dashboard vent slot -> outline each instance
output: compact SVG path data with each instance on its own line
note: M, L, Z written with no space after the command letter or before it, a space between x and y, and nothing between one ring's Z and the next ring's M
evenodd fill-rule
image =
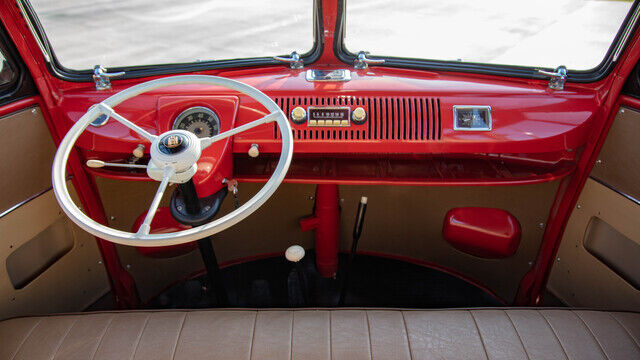
M348 106L353 108L360 106L367 110L368 120L364 125L353 125L347 128L311 128L304 125L292 125L293 136L295 140L346 140L350 141L389 140L414 141L435 140L441 139L441 125L440 100L436 98L418 97L364 97L340 96L336 97L277 97L273 99L288 117L292 109L298 106L306 107L311 106ZM273 133L274 139L280 139L281 135L275 123Z

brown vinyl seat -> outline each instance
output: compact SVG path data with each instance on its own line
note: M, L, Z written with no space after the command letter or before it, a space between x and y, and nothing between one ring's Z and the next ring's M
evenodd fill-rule
M62 359L66 360L141 359L159 360L242 359L463 359L640 359L640 313L558 309L501 309L410 310L364 309L235 310L136 311L92 313L16 318L0 322L0 358L17 360Z

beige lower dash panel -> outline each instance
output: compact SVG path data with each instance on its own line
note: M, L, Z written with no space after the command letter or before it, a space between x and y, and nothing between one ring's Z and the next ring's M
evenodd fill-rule
M82 311L109 290L108 280L94 237L75 226L60 209L52 189L9 213L0 219L0 319L24 315ZM47 236L46 232L57 227L50 225L62 222L69 230L65 232L73 237L73 248L65 254L38 276L22 288L16 291L8 275L6 261L10 254L35 237ZM52 231L50 236L60 236L60 231Z
M558 187L556 182L517 186L451 186L447 187L367 186L340 186L341 228L340 249L345 250L350 248L353 223L360 196L367 195L369 200L363 233L359 245L360 250L410 257L442 265L463 273L487 285L507 301L511 301L515 295L521 278L530 268L530 261L534 260L539 247L548 213ZM261 208L240 223L213 236L215 249L219 262L268 253L283 252L291 244L298 244L308 249L313 247L314 231L304 232L300 231L299 220L313 213L315 185L305 184L290 184L284 183ZM517 217L522 227L522 241L515 255L506 259L483 259L462 253L449 245L442 237L442 225L446 213L451 207L480 206L505 209ZM155 259L142 256L133 247L117 246L122 263L129 266L144 302L167 285L178 280L203 267L202 261L197 251L172 259ZM157 187L157 182L133 182L96 178L97 183L111 226L129 231L136 217L147 209ZM264 184L241 183L239 187L240 204L246 203ZM224 202L219 217L233 210L232 196L228 196ZM174 188L169 188L165 196L165 204Z
M636 289L606 265L587 251L584 246L584 238L590 221L595 217L601 219L618 232L635 243L640 244L640 205L639 205L592 179L588 179L567 225L550 278L548 286L549 290L569 306L636 311L640 311L640 291Z

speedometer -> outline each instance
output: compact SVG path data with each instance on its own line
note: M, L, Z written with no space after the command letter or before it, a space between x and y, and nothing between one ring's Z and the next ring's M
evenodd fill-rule
M179 129L191 132L200 138L210 137L218 134L220 130L220 122L218 116L211 109L204 107L192 107L187 109L178 115L173 124L172 129Z

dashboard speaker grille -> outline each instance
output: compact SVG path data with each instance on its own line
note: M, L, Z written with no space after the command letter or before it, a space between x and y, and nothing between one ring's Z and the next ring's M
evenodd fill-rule
M368 121L362 125L353 125L347 128L310 128L305 125L292 125L293 138L297 140L345 140L352 141L385 140L419 141L430 140L439 140L441 136L440 100L436 98L418 97L365 97L340 96L336 97L277 97L273 99L288 117L292 109L298 106L306 107L311 106L349 106L353 109L358 106L364 107L368 115ZM275 139L280 139L281 135L275 123L273 133Z

